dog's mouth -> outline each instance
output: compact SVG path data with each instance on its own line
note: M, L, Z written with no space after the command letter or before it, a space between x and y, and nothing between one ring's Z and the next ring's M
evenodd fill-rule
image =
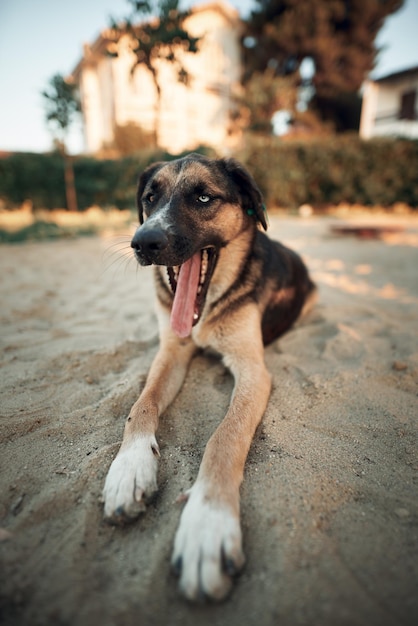
M178 336L185 337L190 335L193 327L200 319L204 306L209 286L217 260L217 250L211 246L197 252L189 259L179 266L167 267L169 281L174 297L171 314L171 327Z

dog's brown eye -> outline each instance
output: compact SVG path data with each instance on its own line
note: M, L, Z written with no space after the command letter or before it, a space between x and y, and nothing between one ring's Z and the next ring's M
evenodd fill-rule
M208 203L210 200L210 196L209 196L205 194L201 194L198 198L198 201L202 203Z
M147 193L146 200L150 203L152 203L155 199L155 195L151 193L149 193L148 195Z

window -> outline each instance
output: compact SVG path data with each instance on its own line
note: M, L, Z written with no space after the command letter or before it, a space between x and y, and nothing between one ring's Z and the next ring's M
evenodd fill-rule
M411 90L401 94L401 98L399 114L399 119L406 120L417 120L416 109L416 90Z

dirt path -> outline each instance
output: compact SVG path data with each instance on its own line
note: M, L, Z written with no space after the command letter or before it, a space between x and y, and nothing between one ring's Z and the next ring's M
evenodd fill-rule
M99 499L105 474L121 439L124 420L141 387L157 346L157 329L152 304L151 274L120 254L129 242L95 238L0 247L1 289L1 414L0 485L1 623L7 626L161 626L297 626L398 626L418 623L418 279L418 221L404 218L405 232L388 234L384 240L360 240L331 233L329 218L303 220L271 218L271 233L303 253L320 288L320 303L310 318L266 350L266 361L275 381L269 406L250 452L242 494L242 515L247 565L229 600L218 606L190 606L179 597L169 566L172 542L182 507L174 501L195 479L204 445L226 410L233 382L218 360L201 355L194 360L183 390L163 419L159 437L162 458L159 474L160 495L138 522L121 530L104 524Z

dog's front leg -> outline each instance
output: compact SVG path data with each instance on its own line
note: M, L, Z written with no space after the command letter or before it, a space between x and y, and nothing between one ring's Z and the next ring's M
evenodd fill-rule
M157 490L157 471L159 448L155 435L157 430L160 416L176 396L182 385L191 359L196 349L191 339L179 339L168 328L160 337L160 348L153 362L144 388L139 398L132 408L126 423L121 447L109 470L103 490L104 510L105 518L112 523L123 523L133 519L146 508L146 502Z
M230 407L226 416L209 441L206 448L196 482L188 493L188 499L182 514L175 541L172 562L175 571L180 577L180 589L187 598L193 600L205 597L220 601L227 595L232 585L232 577L239 572L244 563L240 522L239 488L242 481L245 462L253 436L267 405L271 386L271 378L264 364L262 341L255 330L255 338L250 340L241 335L234 346L238 350L224 359L235 377L235 388Z

